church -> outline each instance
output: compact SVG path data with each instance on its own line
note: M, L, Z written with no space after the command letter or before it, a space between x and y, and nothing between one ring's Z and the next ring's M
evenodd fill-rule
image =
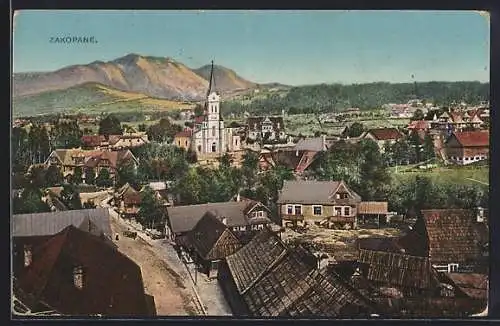
M241 139L234 128L225 128L223 119L221 115L220 108L221 97L216 90L215 86L213 62L212 60L212 66L204 113L203 115L196 118L191 138L191 149L200 157L210 156L208 157L220 156L227 152L237 151L241 149Z

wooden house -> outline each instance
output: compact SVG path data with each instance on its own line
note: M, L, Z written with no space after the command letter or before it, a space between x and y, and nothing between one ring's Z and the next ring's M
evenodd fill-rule
M77 167L82 169L84 179L87 177L84 172L91 170L95 173L94 178L98 175L101 170L107 169L112 179L115 180L119 167L126 162L131 162L136 168L139 162L130 150L119 150L115 151L107 150L93 150L71 149L58 149L53 151L46 160L45 164L57 166L65 178L69 178L69 175L73 175Z
M273 224L270 218L271 212L266 206L259 202L255 201L248 201L234 201L193 205L166 207L167 215L166 233L167 237L174 241L177 237L184 236L195 227L198 222L207 212L211 212L237 236L241 241L245 242L244 239L249 239L259 230L263 229L264 226Z
M104 208L97 208L95 209L72 210L57 212L25 214L15 214L12 218L12 240L13 244L12 253L13 271L15 272L23 269L29 261L35 247L61 231L67 226L72 225L80 229L93 234L99 236L111 244L112 230L111 230L109 210Z
M381 202L369 201L367 202L361 202L358 207L358 223L361 225L368 223L376 223L377 226L387 225L389 223L388 214L388 202Z
M24 294L24 301L29 302L43 302L64 315L85 316L98 314L117 317L154 315L145 294L140 267L127 257L98 237L73 226L69 225L61 231L33 248L31 260L27 266L16 273L17 284Z
M446 155L450 161L460 165L465 165L483 160L488 159L489 155L489 131L466 131L462 132L455 132L445 141Z
M408 254L427 257L435 269L441 272L486 273L489 265L489 238L488 225L480 210L451 209L422 210L423 218L418 220L412 230L405 236L398 240Z
M398 129L394 128L377 128L375 129L371 129L364 133L363 138L372 140L376 142L381 152L384 152L386 144L393 144L400 139L401 139L405 136Z
M357 228L357 211L358 207L361 202L361 197L351 189L342 181L284 181L284 186L280 192L278 201L280 218L285 222L297 223L299 221L319 222L327 221L332 225L336 225L340 227L353 228Z
M207 212L197 223L194 229L189 232L183 244L187 246L188 251L194 256L193 259L198 266L201 267L202 272L209 276L214 275L216 278L219 261L227 256L232 254L242 247L239 240L229 228L225 225L211 212Z
M247 244L234 254L227 257L219 266L219 272L218 279L234 314L240 316L265 317L340 317L368 315L370 308L362 296L344 282L336 275L328 275L317 270L316 258L304 249L300 247L288 247L273 233L265 228Z
M133 188L129 183L127 183L119 189L115 194L114 199L115 204L118 208L120 215L125 218L134 218L138 217L141 201L141 193Z

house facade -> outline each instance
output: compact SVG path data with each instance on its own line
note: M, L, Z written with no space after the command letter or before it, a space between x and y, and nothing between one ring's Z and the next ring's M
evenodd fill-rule
M246 135L247 139L254 141L261 139L265 144L267 140L268 141L284 141L287 137L284 131L285 128L283 118L282 116L265 116L261 117L251 117L247 118L246 127Z
M357 228L357 213L358 207L361 202L361 197L351 189L342 181L285 181L278 200L279 210L281 220L285 222L307 222L318 223L327 222L331 226L340 226L346 228Z
M243 242L250 238L259 230L263 229L264 226L273 224L270 218L271 212L266 206L259 202L253 201L242 200L240 201L234 201L182 206L174 206L166 208L167 214L166 235L173 241L188 234L195 227L198 222L207 212L211 212L239 238Z
M461 165L466 165L489 158L489 131L464 131L462 132L453 132L450 137L446 140L445 145L446 155L449 161Z
M129 161L136 169L138 165L138 160L130 150L119 150L115 151L109 150L93 150L71 149L57 149L51 153L45 162L45 164L57 166L65 178L74 174L76 168L82 168L83 180L87 177L85 173L90 170L94 171L96 177L102 169L107 169L112 179L115 179L119 166Z
M177 147L185 149L186 151L191 148L191 140L193 133L192 129L188 128L186 128L182 131L177 133L174 137L174 143Z
M21 270L17 270L14 275L17 285L24 295L25 302L42 302L62 314L77 316L99 315L110 316L146 316L155 314L155 310L145 292L140 267L123 254L97 236L84 231L72 225L70 225L33 248L32 252Z
M370 139L376 142L381 152L384 152L386 144L393 144L400 139L404 137L404 136L398 129L394 128L379 128L375 129L372 129L366 132L362 137L366 139Z

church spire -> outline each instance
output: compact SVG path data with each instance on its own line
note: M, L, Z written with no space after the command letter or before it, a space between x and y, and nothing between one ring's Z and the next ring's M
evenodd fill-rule
M207 97L209 96L211 92L215 91L215 87L214 70L214 63L212 59L211 64L211 69L210 74L209 85L207 93Z

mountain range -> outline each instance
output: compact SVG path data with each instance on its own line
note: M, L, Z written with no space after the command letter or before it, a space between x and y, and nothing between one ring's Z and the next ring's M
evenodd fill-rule
M17 98L36 95L46 92L62 90L81 85L92 83L98 84L121 91L139 93L155 98L173 100L182 100L186 101L201 100L207 92L211 66L207 65L196 69L191 69L182 63L167 57L160 57L144 56L136 54L130 54L107 62L97 61L87 64L73 65L51 72L16 73L13 77L13 97ZM231 69L216 65L214 69L217 91L224 93L231 93L254 88L258 85L239 76Z

